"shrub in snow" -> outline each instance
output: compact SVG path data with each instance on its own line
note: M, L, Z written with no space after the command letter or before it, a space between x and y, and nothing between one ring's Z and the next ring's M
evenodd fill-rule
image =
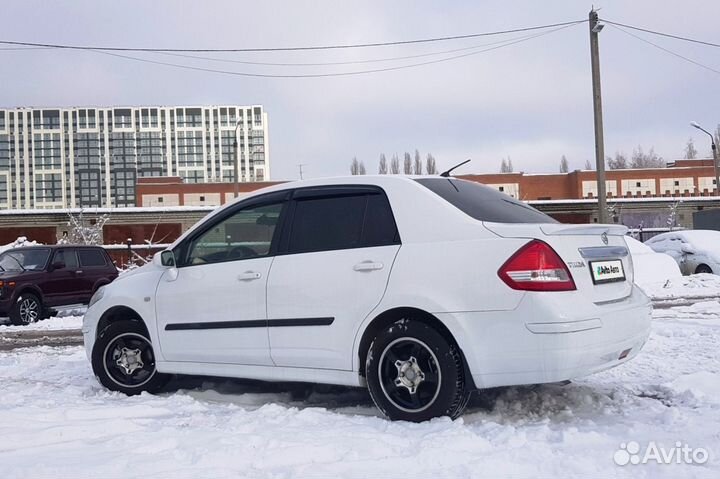
M91 223L84 218L84 211L82 208L77 215L68 214L69 218L68 224L69 228L68 235L58 240L58 244L102 245L103 235L103 226L111 218L107 215L102 215L96 218L94 223Z
M13 248L28 246L38 245L37 241L30 241L24 236L20 236L13 242L0 247L0 253Z

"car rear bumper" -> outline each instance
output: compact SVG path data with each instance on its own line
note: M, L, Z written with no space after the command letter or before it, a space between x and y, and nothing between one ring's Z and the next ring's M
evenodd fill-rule
M619 365L634 357L641 349L649 336L652 307L649 300L639 288L633 288L631 295L620 301L604 304L578 304L561 297L562 293L528 293L514 311L444 313L436 314L453 332L464 354L474 381L477 388L554 382L577 378Z

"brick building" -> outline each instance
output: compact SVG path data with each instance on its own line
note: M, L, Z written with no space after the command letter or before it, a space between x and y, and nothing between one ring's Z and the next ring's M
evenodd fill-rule
M607 170L606 175L606 189L608 198L662 198L718 196L712 160L678 160L663 168ZM597 197L596 172L586 170L576 170L568 173L539 174L515 173L480 174L460 175L459 178L483 183L524 201L535 201L592 199ZM151 178L139 178L136 190L136 205L141 206L173 206L180 205L203 206L218 206L234 198L234 183L186 183L179 177L155 177ZM240 196L245 195L255 190L281 182L251 182L239 184Z
M152 178L138 178L136 189L136 205L143 207L197 206L219 206L234 198L235 184L226 182L206 183L185 183L181 177L154 177ZM262 188L283 182L249 182L238 184L239 195L243 196Z
M606 170L606 190L608 198L640 198L718 196L712 160L678 160L663 168ZM463 175L460 178L483 183L524 201L537 200L581 199L597 197L596 171L576 170L568 173L546 174L506 173L493 174Z

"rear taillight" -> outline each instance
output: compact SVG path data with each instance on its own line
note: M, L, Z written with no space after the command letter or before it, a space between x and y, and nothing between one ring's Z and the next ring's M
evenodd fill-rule
M507 285L516 290L539 291L571 291L577 288L567 267L557 253L547 244L539 240L532 240L521 248L511 257L505 263L498 271L498 275Z

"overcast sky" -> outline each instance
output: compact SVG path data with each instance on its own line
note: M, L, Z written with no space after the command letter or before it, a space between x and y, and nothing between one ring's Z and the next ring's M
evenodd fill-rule
M567 155L571 169L582 168L586 159L594 160L588 26L581 24L521 43L451 61L402 70L349 77L286 79L231 76L136 62L90 52L48 50L0 51L0 106L263 104L269 115L272 179L297 179L297 163L303 163L306 177L348 174L352 156L364 161L369 172L376 172L379 153L433 152L441 169L468 158L474 159L458 173L497 172L503 157L510 157L517 172L557 172L561 155ZM46 2L2 1L2 40L114 46L185 48L248 48L379 42L467 34L586 19L592 4L578 1L380 1L348 2L334 1L101 1ZM599 34L607 153L652 147L665 159L681 158L686 141L692 137L701 154L709 154L709 138L688 127L692 119L711 129L720 122L720 75L685 62L608 26ZM604 0L600 15L607 19L720 43L720 2L692 0L680 2ZM525 36L512 35L411 46L296 53L204 54L220 58L260 62L331 62L381 59L447 51ZM263 73L310 73L350 71L407 64L452 56L448 54L400 61L317 67L284 67L212 62L162 55L136 55L151 59L218 69ZM667 48L720 71L720 50L639 34Z

